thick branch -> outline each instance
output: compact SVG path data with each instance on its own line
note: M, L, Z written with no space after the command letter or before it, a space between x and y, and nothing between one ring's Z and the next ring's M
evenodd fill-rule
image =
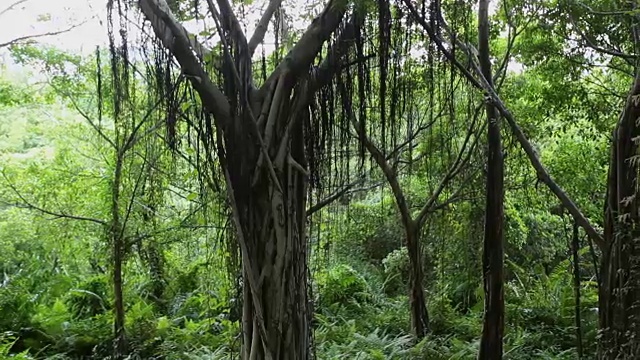
M242 50L247 50L247 41L243 31L230 3L226 0L217 0L217 1L223 21L223 29L228 32L231 37L232 42ZM215 16L216 10L212 0L207 0L207 3L213 16ZM225 34L219 34L222 39Z
M312 22L300 39L274 71L263 85L261 90L268 90L273 82L287 69L292 76L296 77L307 71L307 70L320 51L323 45L329 38L338 26L346 12L348 1L340 0L329 0L322 13L316 18Z
M365 133L365 129L361 129L353 117L351 117L351 121L357 133L360 140L382 171L390 186L393 194L403 222L405 226L411 224L413 220L412 220L405 196L398 180L396 171L392 168L384 155Z
M230 114L230 110L228 101L224 95L211 81L206 72L202 67L193 52L192 43L183 29L184 29L175 19L171 13L168 6L164 0L139 0L138 3L140 8L145 16L151 23L154 31L165 47L171 51L178 61L184 74L190 81L202 100L204 106L213 116L216 122L224 128L229 120Z
M342 70L341 61L355 43L356 30L364 25L365 16L356 11L340 33L334 45L329 50L327 56L318 67L314 73L312 78L311 89L311 94L331 82L335 75Z
M268 29L268 25L275 12L278 8L282 2L282 0L271 0L268 5L266 9L258 23L253 35L251 37L248 44L249 56L253 56L254 53L257 47L264 39L264 37Z

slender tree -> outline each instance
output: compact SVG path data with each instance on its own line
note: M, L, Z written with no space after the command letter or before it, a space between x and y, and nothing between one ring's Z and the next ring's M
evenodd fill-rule
M574 292L575 303L574 310L575 315L576 347L578 359L583 359L582 332L581 309L581 296L580 265L579 260L580 262L579 252L580 248L579 229L578 225L574 221L573 225L571 248L573 268Z
M485 300L483 330L479 355L479 359L501 359L503 350L504 315L504 282L503 267L504 247L503 243L504 201L504 164L501 141L500 117L493 104L487 103L486 108L488 127L487 143L488 143L487 162L485 228L483 252L483 268ZM489 42L489 20L488 16L489 0L480 0L478 13L479 59L481 71L489 86L493 86Z
M360 140L382 172L391 189L397 207L400 215L400 220L405 232L405 244L408 250L410 267L409 296L412 329L416 337L423 338L429 331L429 319L426 304L424 285L424 273L421 234L430 214L439 209L445 207L459 199L463 186L459 187L443 200L439 200L443 193L454 178L460 174L466 167L477 143L478 138L473 136L476 129L475 121L470 125L456 158L428 198L421 202L421 207L416 215L408 203L398 175L398 166L389 159L367 135L357 122L352 121ZM415 130L418 134L421 129ZM416 137L413 133L410 137ZM399 149L390 153L396 153Z

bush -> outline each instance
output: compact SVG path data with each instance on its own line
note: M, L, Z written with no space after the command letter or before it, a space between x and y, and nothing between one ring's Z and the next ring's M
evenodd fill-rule
M69 307L73 315L78 318L88 318L105 313L108 309L108 305L106 302L109 286L108 280L103 276L94 276L81 283L77 289L72 289L68 295L66 301L67 306Z
M388 254L382 261L386 278L384 285L384 292L388 295L393 296L405 293L408 286L410 267L407 247L403 247L397 249Z
M371 297L369 287L364 277L351 267L347 265L341 264L322 272L318 275L316 283L318 287L319 303L321 308L327 308L333 304L346 305L356 303L358 304L367 302Z

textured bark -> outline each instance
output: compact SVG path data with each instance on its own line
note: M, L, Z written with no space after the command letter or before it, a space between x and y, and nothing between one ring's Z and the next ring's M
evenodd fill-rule
M502 359L503 347L504 310L503 267L503 240L504 164L501 143L501 135L499 114L493 104L488 103L486 109L488 124L488 153L487 170L485 228L483 255L483 266L485 301L483 331L480 346L479 359ZM479 0L479 57L480 65L484 78L488 80L491 87L492 76L490 59L489 38L488 0Z
M240 91L238 109L232 109L225 95L233 97L237 94L225 94L214 85L193 54L193 46L183 29L174 19L163 0L139 0L140 7L166 48L171 51L202 100L204 108L214 117L219 158L224 172L242 256L243 272L243 359L302 360L310 358L310 309L307 291L307 246L305 235L307 180L303 126L307 122L309 93L308 70L323 45L340 23L346 11L346 2L331 0L318 18L314 20L302 37L258 92L245 90L251 87L250 57L245 38L238 30L233 18L222 20L223 28L230 33L228 37L238 51L234 60L227 52L226 65L236 73L225 81L234 83ZM223 13L231 11L226 0L218 0ZM214 11L213 2L207 1Z
M306 182L304 175L295 167L284 161L274 164L281 174L282 193L275 185L262 181L250 190L250 196L243 196L239 201L238 190L232 187L232 196L235 200L236 226L241 226L242 241L245 290L244 305L244 358L249 359L309 359L309 317L307 291L307 276L305 228ZM294 160L304 164L303 152L291 153ZM303 139L300 133L296 132L297 139ZM291 147L300 147L293 142Z
M603 250L601 264L601 279L599 291L599 311L601 335L599 346L598 357L603 359L622 358L640 358L640 292L640 234L637 229L639 220L637 198L637 157L638 147L635 138L639 136L638 119L640 115L640 78L636 78L630 92L624 109L614 132L608 181L607 199L605 213L605 246Z

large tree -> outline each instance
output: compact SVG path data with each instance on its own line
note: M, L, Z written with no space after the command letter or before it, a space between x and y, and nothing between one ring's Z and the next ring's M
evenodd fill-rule
M280 6L280 0L271 0L262 16L255 33L248 41L228 0L206 1L221 39L221 53L216 55L222 68L222 84L216 84L212 75L201 61L204 49L178 22L164 0L139 0L138 5L164 46L177 60L184 75L198 94L207 117L213 121L202 128L209 130L205 137L213 140L208 151L215 152L224 174L241 252L243 268L243 359L306 359L310 357L310 323L311 313L307 291L307 249L305 221L308 169L305 148L305 129L309 121L309 106L315 91L328 82L339 65L340 51L344 46L339 38L317 71L310 72L313 62L341 23L347 23L342 33L359 22L343 20L350 6L349 1L331 0L260 87L254 85L251 58L258 44L262 42L271 17Z

